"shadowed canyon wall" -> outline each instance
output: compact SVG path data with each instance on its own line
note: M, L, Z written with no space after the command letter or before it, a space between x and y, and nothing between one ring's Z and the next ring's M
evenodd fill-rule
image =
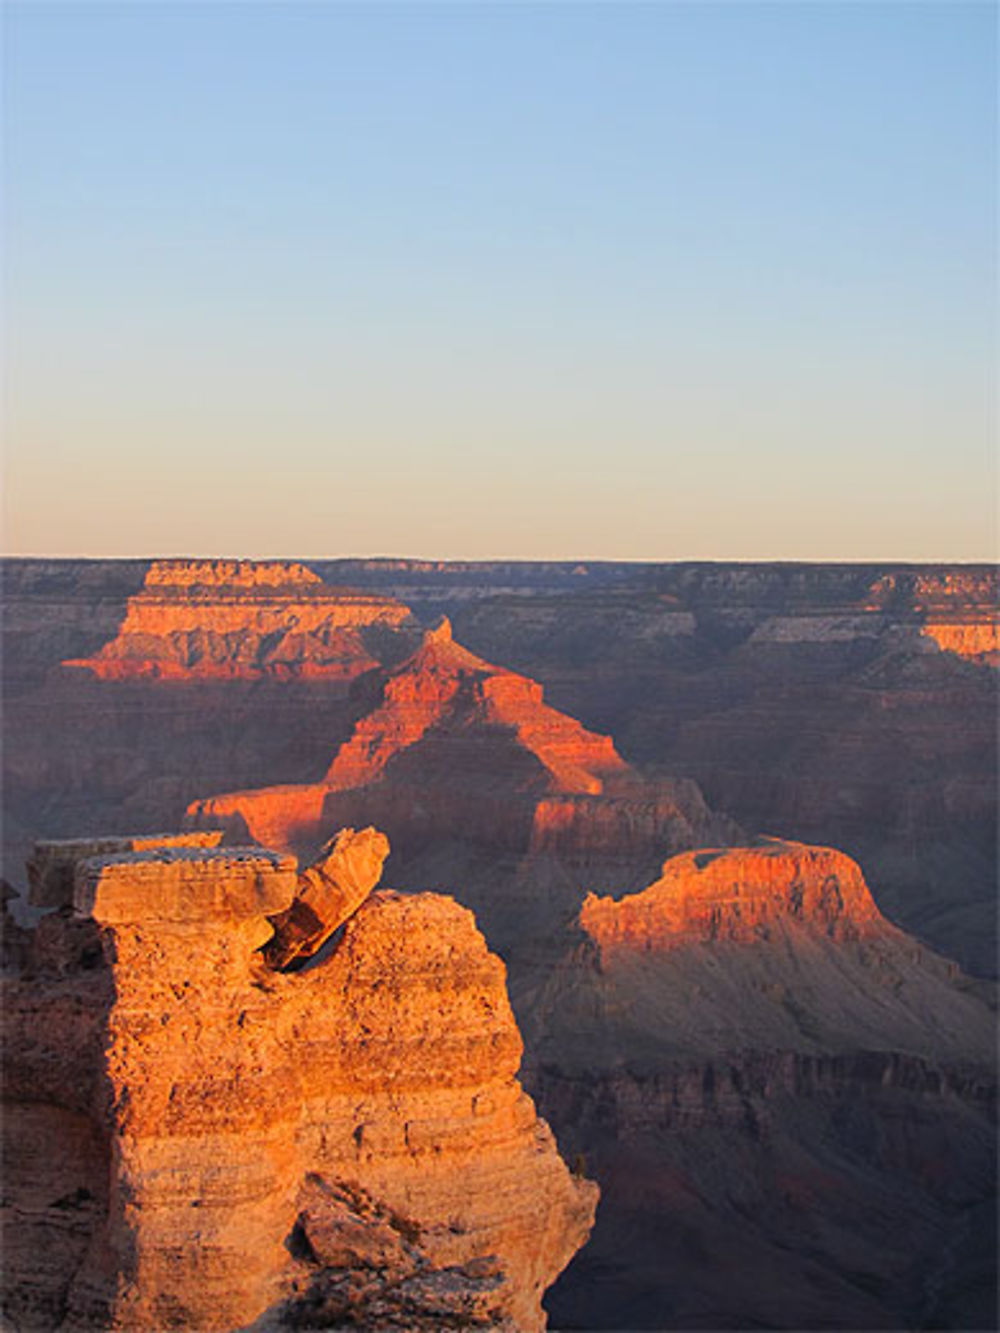
M998 575L993 566L483 563L381 560L311 562L329 584L319 604L346 583L377 597L393 618L392 598L411 606L426 625L445 612L465 647L543 684L549 705L614 738L618 753L645 774L695 780L712 808L733 816L743 827L839 846L863 862L879 902L901 924L976 972L995 972L997 674L994 669ZM96 827L158 828L208 793L320 780L364 709L347 698L348 674L316 678L283 658L284 681L262 669L269 651L255 631L231 651L257 663L256 674L227 679L134 677L116 682L59 663L142 647L120 632L130 613L129 598L177 601L162 585L143 588L150 562L7 560L4 575L4 854L7 877L16 881L35 835L84 835ZM413 651L417 641L402 623L352 630L365 638L364 659L391 666ZM203 653L192 626L132 661L149 663L222 651L202 625ZM295 592L296 580L284 574L266 596ZM316 647L315 635L295 640L302 663ZM202 608L227 596L201 583Z
M855 863L830 849L764 840L752 848L706 849L669 859L656 883L636 895L588 898L579 915L579 932L551 967L514 974L512 993L530 1054L526 1079L569 1154L580 1153L603 1187L601 1209L592 1241L556 1285L548 1302L554 1323L563 1327L856 1329L928 1327L991 1328L996 1320L995 1217L996 1143L995 1014L991 989L969 979L882 918Z
M622 757L643 771L696 780L709 805L747 828L838 846L862 862L879 902L901 925L979 974L996 973L998 571L995 566L578 563L574 564L329 561L314 565L326 577L398 595L422 617L449 614L456 635L469 649L542 682L550 703L613 738Z

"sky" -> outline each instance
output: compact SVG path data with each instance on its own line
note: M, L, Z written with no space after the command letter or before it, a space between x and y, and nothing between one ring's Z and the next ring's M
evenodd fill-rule
M395 556L558 559L985 560L997 552L997 8L991 3L752 3L522 3L56 3L4 2L4 553L18 555Z

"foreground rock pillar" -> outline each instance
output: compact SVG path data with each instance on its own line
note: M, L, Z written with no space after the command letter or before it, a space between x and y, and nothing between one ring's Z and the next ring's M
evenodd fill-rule
M446 896L375 891L347 921L332 953L298 974L270 969L263 949L301 884L294 858L259 849L171 847L90 856L74 866L74 904L39 925L25 972L4 981L5 1152L25 1165L11 1185L12 1237L31 1236L6 1250L7 1312L17 1333L38 1329L224 1330L302 1327L535 1330L545 1327L540 1298L590 1233L597 1186L571 1176L516 1077L523 1046L508 1003L503 963L489 952L471 914Z
M84 1322L105 1316L112 1325L134 1328L238 1328L246 1321L247 1301L260 1306L277 1297L276 1278L287 1256L282 1244L291 1225L296 1181L294 1135L297 1107L286 1083L286 1070L272 1061L253 1032L266 996L253 986L255 950L270 937L267 916L287 909L296 889L296 860L257 849L212 851L167 849L92 859L77 866L75 909L99 924L114 979L114 998L107 1021L106 1067L111 1171L106 1238L76 1282L71 1304Z

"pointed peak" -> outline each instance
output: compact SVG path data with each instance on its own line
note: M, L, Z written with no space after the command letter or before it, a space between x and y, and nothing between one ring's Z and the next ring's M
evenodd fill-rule
M437 625L433 628L426 631L424 638L424 646L430 646L438 644L447 644L453 642L453 635L451 623L447 616L442 615Z
M443 615L437 625L425 631L420 646L414 654L393 670L392 676L405 676L432 667L435 671L460 674L471 673L490 676L495 675L508 676L509 672L486 661L464 647L454 639L450 620Z

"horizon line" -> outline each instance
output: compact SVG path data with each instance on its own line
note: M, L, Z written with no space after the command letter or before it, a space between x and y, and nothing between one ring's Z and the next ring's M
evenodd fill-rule
M852 566L881 565L904 566L951 565L974 566L1000 566L1000 552L993 556L960 557L838 556L801 557L797 556L679 556L675 557L613 556L521 556L499 555L467 557L462 556L380 554L312 554L250 555L230 553L211 553L73 554L0 552L0 560L140 563L157 561L283 563L344 562L459 565L518 564L525 565L752 565L797 566L835 565Z

